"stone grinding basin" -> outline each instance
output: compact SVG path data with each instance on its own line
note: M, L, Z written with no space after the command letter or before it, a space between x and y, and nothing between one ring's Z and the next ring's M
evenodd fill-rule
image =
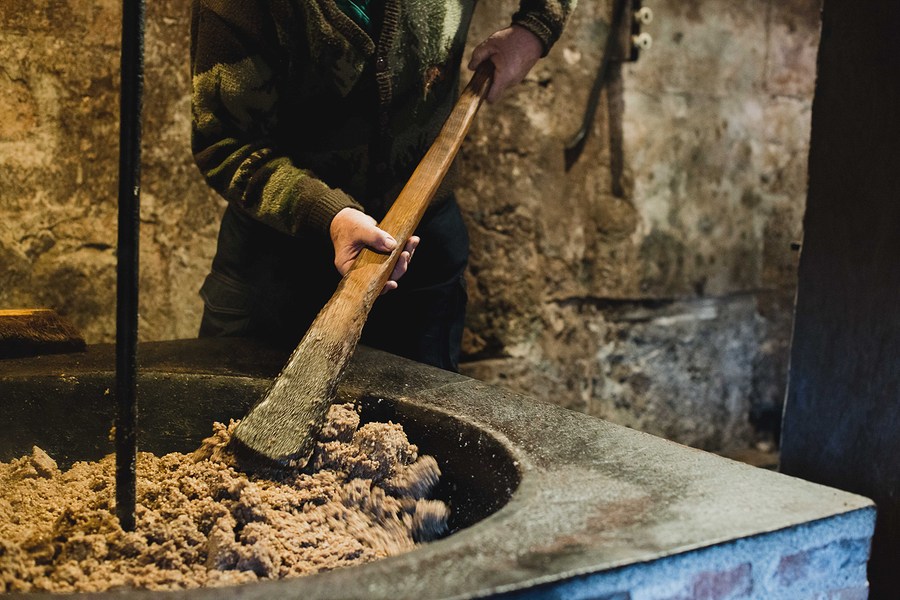
M13 426L0 432L0 460L6 461L29 453L35 444L54 458L61 469L68 469L77 460L97 460L115 450L108 436L115 417L115 408L108 391L114 388L114 374L110 372L80 372L76 369L60 375L12 377L3 380L2 397L6 423ZM362 424L374 421L401 423L410 441L418 446L421 454L429 454L438 459L443 474L433 496L451 505L450 533L473 524L494 512L508 501L520 480L515 460L506 446L470 423L406 401L367 396L353 397L345 393L341 399L359 403ZM252 403L266 392L270 380L263 378L187 373L149 372L138 376L139 416L138 449L160 456L170 452L191 453L211 434L214 421L226 423L245 414Z
M875 513L868 499L733 462L454 374L360 347L338 391L342 400L360 400L363 420L392 420L403 425L411 441L438 460L444 475L435 495L449 502L453 512L450 535L405 554L357 566L300 578L227 587L167 592L132 591L77 595L90 598L159 597L203 599L326 598L472 598L488 596L630 598L643 587L666 585L704 573L766 573L779 555L773 544L789 543L792 550L840 541L848 528L858 537L871 536ZM183 340L139 345L139 450L157 453L192 450L211 430L212 421L240 417L277 374L288 354L242 340ZM8 460L41 445L64 467L76 459L96 459L112 450L107 434L116 408L105 391L113 382L114 347L93 345L83 354L0 361L0 459ZM736 553L734 540L751 540ZM769 584L754 581L757 591Z

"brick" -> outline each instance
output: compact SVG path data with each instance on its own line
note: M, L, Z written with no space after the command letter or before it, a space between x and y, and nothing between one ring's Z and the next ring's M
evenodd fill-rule
M822 594L815 600L867 600L869 595L869 590L868 585L832 590Z
M749 598L753 591L752 568L748 562L730 570L714 572L703 572L696 575L693 580L693 593L691 597L695 600L735 600L743 598Z
M778 565L775 575L777 583L781 586L790 586L800 581L826 580L844 571L848 565L865 563L869 552L869 539L844 539L819 547L782 557Z

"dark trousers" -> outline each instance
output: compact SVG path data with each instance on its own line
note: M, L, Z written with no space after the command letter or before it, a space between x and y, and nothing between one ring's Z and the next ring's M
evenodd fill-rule
M284 348L295 347L319 311L334 293L340 277L333 264L334 252L330 240L295 237L279 233L229 205L223 217L215 260L200 292L205 304L199 336L253 337ZM468 258L468 235L456 201L451 198L427 210L415 233L422 238L407 273L399 282L399 288L377 298L363 331L361 343L440 368L457 371L466 305L464 273Z

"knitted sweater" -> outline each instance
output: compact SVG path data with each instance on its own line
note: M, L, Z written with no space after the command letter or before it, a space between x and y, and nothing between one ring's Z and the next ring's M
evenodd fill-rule
M438 133L458 94L459 68L475 0L381 0L383 10L373 9L372 38L330 0L194 0L192 10L192 147L195 160L208 183L231 203L279 231L292 234L327 233L333 216L344 207L354 207L381 218ZM559 36L575 0L522 0L513 22L529 29L541 39L546 53Z

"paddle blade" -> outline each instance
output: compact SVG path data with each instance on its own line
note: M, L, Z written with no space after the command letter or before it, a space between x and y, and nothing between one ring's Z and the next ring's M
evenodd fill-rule
M356 346L358 336L319 336L311 329L300 343L264 398L257 403L240 422L235 430L232 442L236 444L235 453L246 462L269 463L295 468L303 467L309 459L329 408L335 397L337 384Z

